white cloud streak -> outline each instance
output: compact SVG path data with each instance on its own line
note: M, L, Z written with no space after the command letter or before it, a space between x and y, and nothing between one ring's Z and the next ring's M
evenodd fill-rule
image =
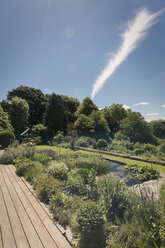
M136 105L134 106L144 105L148 105L150 103L148 102L141 102L133 105Z
M147 32L149 28L155 24L156 24L158 16L163 12L162 10L152 14L145 8L140 11L137 14L133 20L128 22L127 27L124 33L122 34L121 35L122 39L122 43L119 49L108 62L105 68L98 77L93 85L93 89L92 91L91 98L94 98L95 96L103 86L108 78L116 71L120 64L124 62L130 53L137 47L139 42L147 36Z
M156 116L160 114L156 112L154 113L149 113L145 115L147 116Z
M165 104L164 105L163 103L162 108L165 108Z

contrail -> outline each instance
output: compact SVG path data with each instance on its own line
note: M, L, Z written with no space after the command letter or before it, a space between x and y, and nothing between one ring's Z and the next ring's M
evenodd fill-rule
M160 14L164 11L164 9L152 14L145 8L144 8L140 11L139 11L133 20L127 23L127 27L124 33L122 34L121 35L122 39L122 43L118 51L113 56L109 61L105 68L98 77L93 85L93 89L92 91L91 98L94 98L95 96L98 92L103 86L108 78L115 72L121 63L125 61L128 56L137 46L139 42L147 36L147 32L150 27L157 23L157 19Z

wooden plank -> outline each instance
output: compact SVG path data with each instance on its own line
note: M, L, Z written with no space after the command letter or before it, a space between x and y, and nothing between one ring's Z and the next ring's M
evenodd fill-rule
M12 230L8 216L5 205L2 193L1 186L0 188L0 217L1 233L1 234L3 245L4 248L16 248L15 240L13 234Z
M14 236L17 248L23 248L21 247L28 248L29 248L29 245L25 234L20 221L19 219L16 211L12 200L10 196L4 180L1 169L0 170L0 179L2 192L5 204L8 214L10 222ZM2 168L1 166L0 168Z
M50 233L52 237L58 246L60 248L71 248L70 244L68 242L65 238L61 233L58 228L54 225L52 221L46 212L43 208L41 204L36 199L32 194L32 193L25 183L24 183L23 179L16 176L12 167L10 166L9 168L12 172L15 177L17 177L18 182L20 185L22 189L25 193L31 203L35 209L39 214L42 221ZM32 196L34 197L31 197Z
M1 225L0 226L0 248L3 248L2 238Z
M42 242L44 247L52 248L56 248L59 246L57 246L44 225L38 214L33 207L31 203L24 192L18 183L20 179L21 181L21 178L17 177L14 172L12 174L9 168L12 166L7 166L6 170L8 169L9 176L10 176L14 187L18 195L19 195L23 205L27 212L32 222L35 227L36 231L38 234ZM32 193L29 197L33 197ZM16 181L18 180L18 182Z
M17 179L22 189L25 193L31 203L35 209L38 214L39 212L40 217L42 220L42 221L50 233L52 237L58 246L58 247L63 248L71 248L70 244L68 242L64 236L63 236L59 230L54 224L46 212L43 208L41 204L36 199L34 196L32 198L32 193L25 183L24 183L23 179L16 176L14 172L14 170L11 166L9 167L13 174Z
M19 217L25 232L29 243L31 247L43 248L43 246L39 237L27 213L26 210L22 204L21 200L16 192L12 183L9 178L10 176L11 175L7 173L6 167L5 166L2 170L4 178L11 196Z

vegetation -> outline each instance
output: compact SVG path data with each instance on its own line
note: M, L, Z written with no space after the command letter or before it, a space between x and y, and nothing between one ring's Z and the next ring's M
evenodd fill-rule
M154 167L147 167L149 166L142 167L138 166L135 164L128 164L126 167L126 169L130 170L132 172L136 179L138 179L140 181L145 181L153 179L158 179L159 175L155 169L152 168Z
M0 159L2 164L14 163L18 175L23 176L31 183L39 199L48 205L55 219L64 227L69 226L73 232L75 248L142 248L156 248L165 246L165 210L165 188L163 183L160 192L160 201L155 202L145 194L138 195L132 191L111 172L109 162L102 158L104 150L133 156L140 156L146 159L154 159L165 160L165 120L160 120L147 123L140 113L124 109L122 104L113 104L100 110L88 96L81 103L75 98L54 94L44 95L39 89L21 86L8 92L7 99L1 102L0 109L0 140L2 148L6 148ZM139 181L143 181L158 178L158 172L165 172L165 166L138 161L134 161L130 159L106 154L105 156L127 164L127 169L131 170ZM17 142L10 144L11 136L19 139L19 134L27 127L31 128L22 146ZM76 146L99 149L97 152L76 151ZM41 144L37 148L28 145Z
M11 141L12 143L15 138L15 136L13 132L8 130L3 130L5 131L1 131L0 134L0 146L3 148L5 148L10 145Z

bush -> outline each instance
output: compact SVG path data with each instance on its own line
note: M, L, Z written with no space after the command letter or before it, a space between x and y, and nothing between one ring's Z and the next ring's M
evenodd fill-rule
M21 159L26 158L33 159L35 155L36 151L34 147L24 147L20 145L16 147L9 147L3 154L0 158L0 162L4 164L7 164L14 163L14 160L17 159Z
M96 144L96 140L94 138L83 136L81 136L75 143L76 146L85 147L94 147Z
M107 247L124 248L122 247L133 248L139 248L143 247L146 248L150 247L153 248L160 247L159 225L159 217L157 211L157 207L153 202L146 200L138 199L140 200L136 200L129 212L131 213L131 218L126 220L124 224L119 226L119 230L114 234L116 235L111 236L111 245Z
M41 178L37 184L36 187L36 192L39 199L45 203L49 203L49 201L55 193L61 191L61 187L57 180L52 177L46 177L48 176Z
M64 142L65 142L65 140L64 133L59 131L58 130L57 134L53 139L53 144L56 145L60 144Z
M80 155L80 157L76 159L76 166L79 168L84 168L89 170L94 169L96 172L97 177L98 175L102 175L108 173L110 171L110 167L109 162L104 159L98 157L96 158L92 156L87 156L87 154L83 155L85 156Z
M165 182L164 182L161 187L160 192L159 208L160 220L160 229L159 233L160 231L161 243L161 248L165 247Z
M83 196L87 194L87 188L85 184L84 183L83 178L82 180L81 176L72 174L70 175L69 175L66 185L66 191L71 194L76 195L78 195Z
M47 166L48 165L49 165L52 160L52 158L48 155L45 153L39 154L41 153L37 153L35 154L33 159L36 161L40 162L42 164Z
M53 161L51 165L48 168L47 172L49 176L53 176L55 178L62 180L66 180L67 178L68 171L68 167L62 162Z
M112 174L108 174L108 175L100 177L97 181L97 186L99 197L100 202L103 204L105 211L107 220L116 224L116 220L118 219L122 220L125 212L130 206L129 199L129 195L125 185L121 182Z
M102 139L99 139L96 144L97 148L102 149L107 147L107 143L106 140Z
M0 134L0 146L3 148L5 148L9 146L11 142L12 141L16 138L15 137L14 133L8 130L3 130L5 131L1 131Z
M41 154L45 154L52 158L52 160L55 160L56 155L56 151L55 151L51 149L42 149L44 150L40 150L39 153Z
M145 166L138 166L135 164L128 164L125 168L131 171L136 179L140 181L145 181L153 179L158 179L159 175L159 173L151 166L152 167L147 166L143 167Z
M95 202L89 201L85 201L81 206L77 213L78 231L79 229L80 235L80 247L83 248L98 248L105 247L105 237L103 229L103 223L104 225L103 217L103 213L99 206Z
M32 183L36 180L36 178L40 176L42 174L43 170L43 166L38 162L29 160L30 159L26 159L22 160L15 160L16 174L19 176L24 176L26 180Z

